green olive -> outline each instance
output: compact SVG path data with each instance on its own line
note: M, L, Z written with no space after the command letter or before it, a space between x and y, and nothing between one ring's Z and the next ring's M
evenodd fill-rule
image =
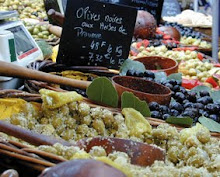
M42 31L42 34L48 36L49 36L49 31Z
M33 33L34 35L38 35L39 31L40 32L38 28L34 28Z
M43 38L44 36L43 32L40 32L40 34L39 32L37 36L40 38Z
M43 25L40 27L42 31L47 31L47 29L48 31L47 26Z
M43 35L43 39L48 39L48 36L47 35Z

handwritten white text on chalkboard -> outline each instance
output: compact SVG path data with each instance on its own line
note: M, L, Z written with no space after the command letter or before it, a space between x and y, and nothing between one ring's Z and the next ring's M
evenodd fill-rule
M117 57L122 57L123 53L123 47L121 45L115 46L114 47L110 44L109 44L105 41L98 42L98 41L93 40L90 45L89 60L88 64L92 63L96 63L96 64L103 61L104 60L108 60L110 64L116 64L114 59L112 57L112 53L115 53ZM102 49L104 48L106 51L106 53L104 54L97 54L97 52L94 52ZM119 59L117 64L120 65L122 65L124 61L124 59Z
M118 24L122 24L122 18L116 17L118 16L113 16L113 17L109 15L106 15L105 18L104 18L106 22L114 23Z
M147 5L152 7L156 7L154 8L158 7L158 0L150 1L152 0L131 0L131 2L141 5Z
M93 25L95 24L91 24L86 22L82 22L81 26L84 27L89 28L93 28L94 26Z
M106 31L111 31L116 32L117 31L122 34L125 35L127 35L126 29L125 29L123 25L122 25L119 27L118 28L110 23L108 24L103 23L105 22L100 22L100 29Z
M76 17L79 19L81 19L86 20L81 23L81 26L75 27L74 28L77 32L77 37L90 38L98 39L102 39L102 35L100 33L96 33L92 32L86 30L86 28L91 29L95 28L94 27L93 21L96 25L97 22L101 22L99 24L99 29L104 31L117 32L121 33L123 35L127 35L127 34L126 30L122 24L124 18L116 16L115 14L111 15L106 15L103 17L99 14L95 13L91 11L89 6L88 6L84 8L81 8L77 9L76 13Z
M76 13L76 17L78 18L82 18L86 20L99 21L100 19L100 14L98 14L94 13L89 10L89 7L85 7L87 8L79 8Z
M77 35L78 37L91 38L101 39L102 37L103 36L99 33L95 33L91 32L93 33L87 32L82 28L80 27L76 27L73 29L77 30Z
M130 47L130 42L132 38L133 30L136 18L137 12L136 8L125 7L127 6L121 6L109 3L104 3L100 1L96 0L78 0L76 1L68 1L67 10L65 15L66 19L64 23L63 30L57 62L60 63L69 64L79 66L83 65L104 66L111 68L119 68L120 66L128 56Z

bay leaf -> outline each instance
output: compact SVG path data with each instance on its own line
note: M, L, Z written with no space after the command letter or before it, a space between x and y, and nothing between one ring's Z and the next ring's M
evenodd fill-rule
M166 119L166 121L167 123L179 125L186 126L192 126L193 122L193 119L189 117L185 117L179 118L172 116Z
M168 81L169 80L174 79L175 80L182 81L182 73L174 73L167 76Z
M193 91L197 93L198 95L200 91L206 91L210 92L211 90L211 88L206 86L201 85L199 86L194 87L191 91Z
M123 93L121 97L121 106L122 110L124 108L132 108L138 111L144 116L146 117L150 117L151 114L150 111L148 104L147 105L146 101L142 101L132 93L130 92L123 92Z
M118 105L118 95L116 90L111 81L106 77L101 77L94 79L87 89L86 92L88 98L95 102L99 103L113 107L117 107Z
M212 91L210 92L210 96L211 96L214 102L216 102L220 103L220 90L216 91Z
M127 61L126 59L120 68L120 75L122 76L126 76L127 71L129 70L133 70L139 72L143 72L141 73L145 72L146 68L145 68L144 64L138 61L130 60L132 59L127 59Z
M198 119L201 124L209 129L209 131L213 132L217 132L220 133L220 124L213 120L205 117L203 116Z
M155 74L155 81L158 82L166 81L167 80L167 76L165 72L157 72L153 73Z

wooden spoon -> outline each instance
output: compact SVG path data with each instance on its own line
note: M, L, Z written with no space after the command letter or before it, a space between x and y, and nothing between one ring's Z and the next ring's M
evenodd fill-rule
M52 145L56 143L58 143L62 144L66 146L77 146L81 148L84 148L88 153L92 147L95 146L101 146L106 150L107 154L111 153L114 151L126 152L131 159L131 163L136 165L145 166L151 165L155 160L164 160L165 158L165 151L157 147L143 143L137 142L130 140L116 138L104 137L98 137L87 139L83 139L79 141L75 144L62 140L60 140L47 136L30 131L11 124L0 121L0 131L15 137L23 140L31 144L39 146L40 145Z
M5 76L13 77L17 77L25 79L29 79L48 82L63 85L70 86L78 88L85 89L92 83L88 81L84 81L73 79L71 79L46 73L39 71L25 68L25 67L18 66L14 64L1 61L0 62L0 75ZM167 104L170 102L171 92L168 88L165 87L166 86L160 85L160 87L161 87L167 90L168 89L170 93L163 94L165 93L156 93L158 94L144 92L142 87L145 86L144 89L147 90L147 87L152 88L157 90L159 87L159 83L155 85L155 84L156 83L138 78L137 78L126 76L116 76L114 77L113 78L113 83L119 95L120 96L122 92L126 91L130 91L131 92L142 100L144 100L148 102L153 101L155 101L155 98L159 97L161 99L156 99L156 101L160 104ZM137 90L131 89L127 86L126 87L120 86L122 84L116 84L115 79L120 77L125 78L127 83L130 79L135 80L135 82L141 90L138 91L138 88L135 89ZM134 83L128 82L130 83L133 85L134 87Z
M85 139L79 140L77 144L82 148L83 148L88 152L95 146L100 146L104 148L107 154L111 153L115 151L125 152L131 159L131 164L142 166L148 166L153 164L155 160L164 161L165 159L165 151L162 149L158 147L139 142L138 142L131 140L117 138L105 137L94 137L96 138L89 139Z
M19 127L5 122L4 121L0 121L0 132L2 132L15 137L23 140L33 145L39 146L40 145L52 145L56 143L58 143L62 144L66 146L72 146L74 145L70 143L61 139L59 140L45 135L39 134L35 132L25 129Z
M64 20L65 18L63 14L62 16L62 14L58 12L53 9L49 9L47 13L50 18L57 24L60 26L63 26Z
M60 38L62 33L62 27L57 26L53 25L49 25L48 28L49 32L55 35Z
M83 81L74 79L71 79L59 76L54 75L39 71L25 68L26 67L19 66L12 63L8 63L3 61L0 61L0 75L2 76L15 77L19 78L35 80L48 82L49 83L53 83L63 85L70 86L78 88L85 89L89 86L91 82L87 81Z

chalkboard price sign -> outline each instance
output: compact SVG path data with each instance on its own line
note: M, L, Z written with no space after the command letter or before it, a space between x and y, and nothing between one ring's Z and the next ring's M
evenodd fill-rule
M179 4L177 0L164 0L164 2L162 12L162 16L175 16L181 13L181 9Z
M161 16L162 8L164 0L98 0L100 1L113 3L120 4L137 8L139 10L143 10L147 11L153 15L159 24Z
M109 68L113 68L118 69L123 63L125 59L127 59L130 50L130 46L133 34L134 27L136 19L137 13L136 9L112 4L89 0L83 0L71 1L73 0L67 2L67 7L65 16L65 20L63 28L63 32L61 38L60 45L57 62L59 63L82 66L88 65L95 66L105 66Z

